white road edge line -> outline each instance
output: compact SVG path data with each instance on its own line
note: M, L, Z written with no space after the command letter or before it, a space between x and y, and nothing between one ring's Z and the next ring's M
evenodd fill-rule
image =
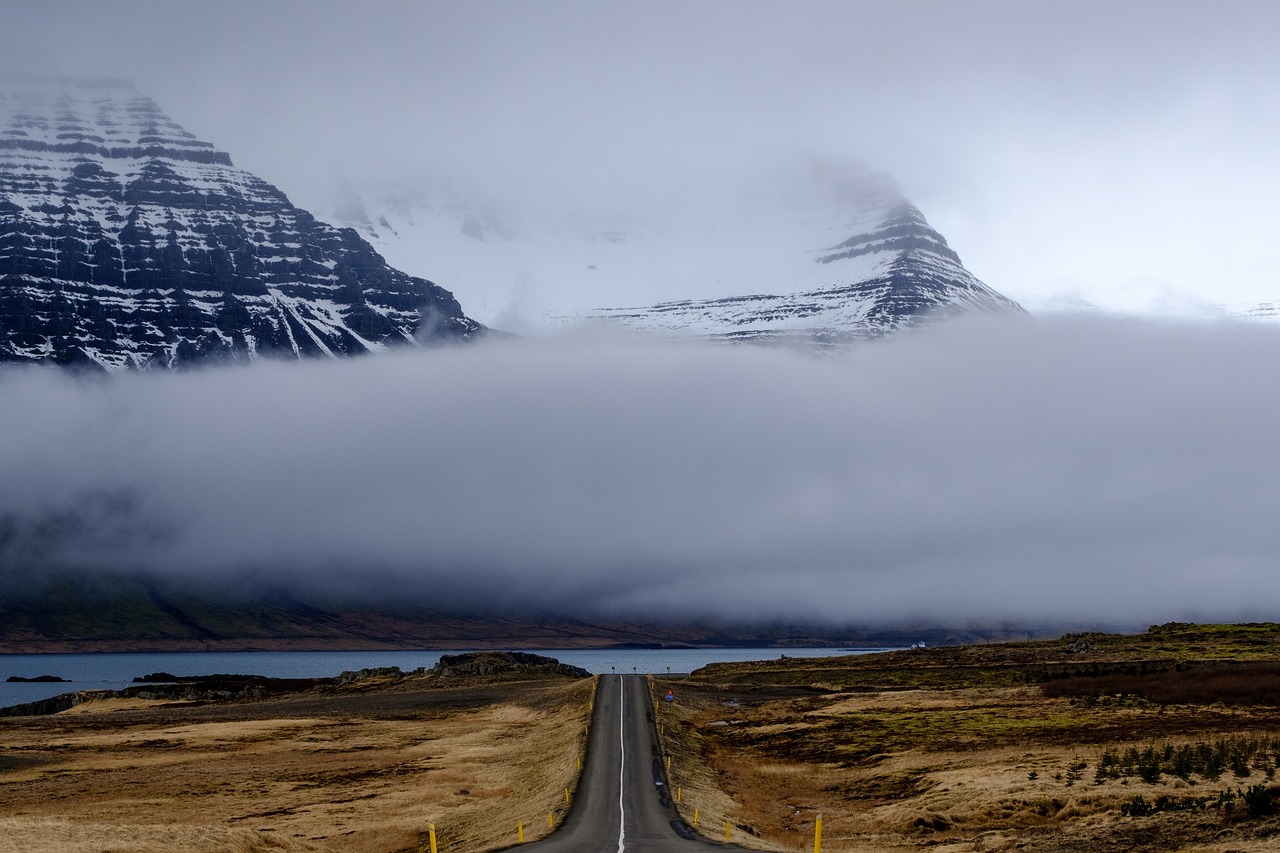
M625 813L623 801L625 786L625 694L623 689L625 681L625 676L621 676L619 680L620 708L620 779L619 802L620 821L617 853L624 853L625 831Z

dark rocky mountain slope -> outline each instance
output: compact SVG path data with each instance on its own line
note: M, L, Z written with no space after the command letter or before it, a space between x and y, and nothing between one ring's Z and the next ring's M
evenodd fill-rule
M110 80L0 80L0 361L42 361L107 368L172 366L215 359L352 355L425 340L467 338L483 330L445 289L390 267L356 231L332 227L291 204L278 188L233 165L229 155L189 133L128 84Z

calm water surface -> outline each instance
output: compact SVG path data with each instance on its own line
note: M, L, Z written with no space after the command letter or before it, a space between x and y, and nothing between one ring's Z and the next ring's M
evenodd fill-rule
M122 689L139 676L163 671L174 675L253 674L274 677L334 677L347 670L394 666L407 670L434 666L445 651L356 651L348 652L200 652L0 655L0 708L35 701L68 692L93 689ZM790 657L814 657L875 652L883 649L779 648L742 648L738 649L590 650L530 650L597 673L686 673L711 662L777 659L782 653ZM71 683L4 683L9 676L34 677L43 675L59 676Z

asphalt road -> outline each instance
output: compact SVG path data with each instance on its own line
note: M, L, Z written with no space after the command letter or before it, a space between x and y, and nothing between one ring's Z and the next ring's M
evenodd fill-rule
M666 791L665 779L657 750L652 709L643 676L600 676L585 764L575 800L563 825L544 841L521 846L543 853L664 853L668 851L706 850L711 847L739 849L729 844L711 842L694 836L679 820Z

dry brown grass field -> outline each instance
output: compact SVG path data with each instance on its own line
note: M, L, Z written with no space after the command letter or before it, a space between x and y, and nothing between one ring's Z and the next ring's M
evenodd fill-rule
M1280 625L1168 626L1138 636L1081 635L1050 641L915 650L866 656L712 665L687 678L657 679L654 690L675 689L679 701L659 704L660 737L684 816L710 838L723 838L726 822L736 843L765 851L812 851L815 817L824 816L824 851L1125 851L1218 853L1280 850ZM53 716L0 719L0 851L35 853L204 853L208 851L416 851L425 849L427 824L435 821L441 851L483 851L513 845L518 822L532 841L565 816L564 788L574 789L593 683L585 678L372 678L344 688L324 687L255 701L177 702L114 699L90 702Z
M316 690L251 702L169 703L128 700L93 701L54 716L0 719L0 850L33 853L203 853L207 851L331 851L375 853L425 850L428 822L436 822L440 850L479 851L514 843L518 821L531 839L547 834L549 811L558 822L565 813L564 788L574 789L593 681L549 677L523 681L476 679L442 684L421 678L366 682L347 689Z
M823 851L1038 851L1064 853L1106 850L1215 853L1280 850L1280 678L1280 625L1205 626L1167 625L1137 636L1081 635L1050 641L902 651L868 656L711 665L685 679L656 679L655 690L675 689L678 702L658 707L662 746L671 759L671 784L681 790L681 813L710 838L723 838L726 821L737 844L767 851L812 851L815 818L823 815Z

